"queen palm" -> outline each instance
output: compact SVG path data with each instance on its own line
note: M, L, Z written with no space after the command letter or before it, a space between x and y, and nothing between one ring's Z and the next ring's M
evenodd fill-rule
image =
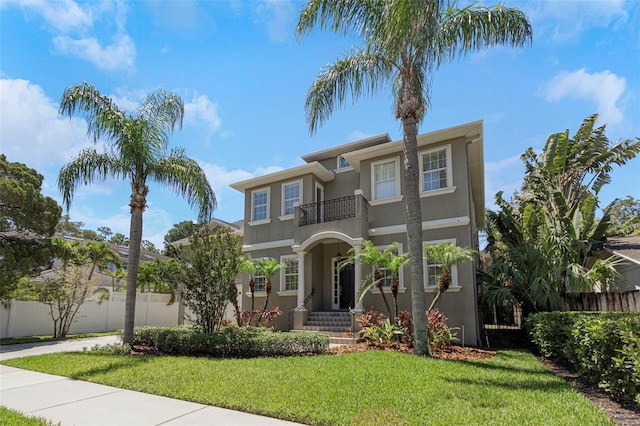
M63 200L68 210L77 187L109 178L129 180L131 187L130 205L131 211L129 246L129 256L123 342L131 344L133 340L137 275L143 226L143 213L147 205L148 181L154 181L187 199L190 205L199 207L199 221L209 221L216 204L216 199L204 173L196 161L187 157L182 149L174 149L168 152L168 137L176 126L181 127L184 113L184 105L180 96L158 89L146 97L134 113L122 112L110 98L101 93L87 82L67 88L63 93L58 115L72 117L75 110L84 113L88 126L87 134L96 143L102 138L110 142L109 148L101 152L92 147L81 151L79 155L61 169L58 178L58 186L63 196Z
M439 66L471 51L478 51L494 45L507 44L522 46L533 38L531 27L526 16L520 10L501 6L486 7L475 4L462 9L456 8L456 1L432 0L311 0L301 12L296 31L299 36L307 35L315 26L344 34L356 34L363 38L364 45L325 67L308 92L305 107L311 134L330 116L336 106L345 105L348 93L355 100L364 95L372 95L384 86L390 86L393 94L396 118L400 120L403 129L404 173L403 185L406 204L406 219L411 283L412 309L415 331L415 354L428 356L422 262L422 218L419 191L419 168L417 146L417 127L430 105L430 85L433 73Z
M114 265L116 269L121 267L121 259L120 255L110 248L106 242L102 241L90 241L85 243L83 249L87 257L91 264L91 269L88 278L90 281L96 268L102 273L110 263Z

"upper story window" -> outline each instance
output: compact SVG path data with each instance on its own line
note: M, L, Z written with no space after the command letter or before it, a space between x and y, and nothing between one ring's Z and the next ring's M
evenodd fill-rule
M372 191L374 200L380 200L400 196L399 161L398 157L393 159L379 161L372 163Z
M295 209L295 205L300 203L302 198L302 181L301 180L293 182L290 182L282 184L282 216L293 216Z
M425 192L450 187L452 186L451 165L451 151L450 146L445 147L420 153L421 185L421 192Z
M252 191L252 201L251 212L252 210L251 220L254 222L269 219L269 201L270 191L268 187L263 189L257 190Z
M339 155L337 159L337 168L340 169L350 168L351 166L349 162L341 155Z

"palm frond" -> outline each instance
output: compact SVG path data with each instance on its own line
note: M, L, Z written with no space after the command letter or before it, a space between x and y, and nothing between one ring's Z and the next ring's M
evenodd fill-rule
M96 143L103 135L110 139L117 138L125 131L127 118L125 114L114 104L110 98L102 94L92 85L85 82L75 86L69 87L64 91L60 101L59 116L68 116L70 119L75 111L84 113L87 124L87 136L91 138Z
M500 6L487 7L474 4L462 9L451 7L441 12L441 21L439 30L434 34L435 38L434 47L437 51L438 67L441 63L451 61L472 51L480 51L492 46L508 44L517 47L521 47L532 42L532 28L525 14L518 9Z
M364 95L370 95L374 93L389 80L394 66L379 55L363 50L356 50L350 54L326 66L314 82L307 95L305 103L305 109L311 133L315 132L320 124L324 122L338 106L343 106L349 93L354 102Z
M127 176L127 171L121 161L117 158L109 154L97 152L96 148L89 148L80 152L76 158L62 167L57 180L58 187L63 197L63 202L68 210L76 190L79 185L88 185L96 181L104 181L107 177L124 178Z
M173 192L186 198L191 207L197 207L199 210L199 222L208 222L211 218L216 207L216 196L210 185L204 172L197 162L197 161L187 157L182 149L174 149L169 156L161 159L150 165L147 171L149 176L156 180L158 183L167 187Z

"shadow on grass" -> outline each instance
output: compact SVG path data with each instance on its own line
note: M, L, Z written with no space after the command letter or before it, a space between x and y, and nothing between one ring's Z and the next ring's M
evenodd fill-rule
M531 377L533 378L522 380L515 380L512 378L503 379L489 378L478 379L466 378L448 378L449 381L468 386L476 386L487 387L487 386L511 390L544 391L542 392L554 393L563 392L569 390L570 386L563 381L555 380L542 380Z
M68 377L77 380L88 380L94 377L104 374L127 368L135 368L141 365L149 363L151 359L147 357L134 357L127 355L117 356L98 353L84 352L71 355L80 355L83 357L99 357L97 358L107 357L111 359L107 364L102 365L89 368L83 371L79 371L69 375Z

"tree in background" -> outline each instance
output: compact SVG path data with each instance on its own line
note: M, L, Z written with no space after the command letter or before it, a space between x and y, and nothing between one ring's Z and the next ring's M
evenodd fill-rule
M109 265L112 264L116 270L117 269L122 267L120 255L109 247L107 243L103 241L87 241L81 246L83 251L91 266L88 279L92 278L93 274L96 269L101 272L109 270Z
M610 226L607 232L608 236L640 236L640 201L629 195L623 199L617 199L609 206L608 211L610 219Z
M366 44L325 67L308 92L305 107L311 134L328 118L336 107L345 104L349 93L355 101L363 95L372 95L384 86L392 87L396 118L400 120L403 130L404 167L403 192L405 199L413 320L415 332L415 355L429 355L425 316L424 282L422 252L422 218L420 198L417 138L418 127L430 105L430 87L433 74L442 64L473 51L482 51L490 46L508 44L521 47L532 40L532 29L527 17L520 10L501 6L487 7L474 4L462 9L456 8L456 3L433 0L360 0L311 0L301 12L296 31L299 36L307 35L316 27L344 34L358 34Z
M213 231L205 227L190 237L190 245L188 250L183 249L179 251L179 261L181 272L182 283L184 287L184 303L193 313L196 317L190 319L205 333L211 333L217 331L222 325L227 304L233 294L237 298L235 279L239 271L242 255L238 237L228 230L220 229Z
M614 166L622 166L640 152L640 140L625 140L612 144L605 134L605 126L595 127L597 115L586 118L572 138L567 131L549 135L541 157L530 147L522 156L526 170L523 186L508 203L500 192L495 197L500 211L487 213L487 250L492 261L483 273L483 303L489 306L503 306L516 303L522 305L524 313L561 309L565 293L593 291L595 285L601 285L605 291L620 279L613 257L606 260L596 259L592 256L594 250L602 246L609 223L609 208L605 209L602 219L597 219L598 195L603 186L610 182L610 174Z
M168 152L169 134L177 127L181 126L184 113L184 105L180 96L158 89L144 99L135 113L125 113L116 106L111 99L101 93L87 82L65 89L60 102L59 115L71 118L76 110L84 114L88 125L88 135L96 144L102 137L110 142L108 150L99 153L94 147L81 151L78 156L62 168L58 177L58 186L62 194L64 203L68 209L77 187L110 178L124 179L130 182L132 192L130 196L131 217L129 241L129 253L123 343L132 345L135 313L137 278L143 227L143 213L147 206L148 181L154 181L187 198L190 205L199 207L199 221L209 221L216 204L216 199L204 172L195 160L188 158L182 149L174 149Z
M201 227L192 221L182 221L178 223L173 225L171 229L165 234L163 243L164 245L164 252L167 256L174 257L176 256L177 250L171 243L189 237Z
M113 233L110 227L105 226L97 227L97 231L104 241L108 241L110 240L110 236L114 234Z
M9 162L4 154L0 154L0 260L0 300L7 300L11 299L21 277L33 275L50 266L53 256L49 239L54 233L61 216L62 208L51 198L41 194L43 175L21 163Z
M56 227L56 233L63 236L80 237L82 232L82 228L84 225L84 223L80 221L71 221L70 214L66 214L61 217L57 226Z
M141 241L141 248L154 253L159 253L159 251L151 241L146 239Z
M116 233L110 238L109 242L110 242L117 245L124 246L129 246L129 238L124 235L124 234L120 233Z

